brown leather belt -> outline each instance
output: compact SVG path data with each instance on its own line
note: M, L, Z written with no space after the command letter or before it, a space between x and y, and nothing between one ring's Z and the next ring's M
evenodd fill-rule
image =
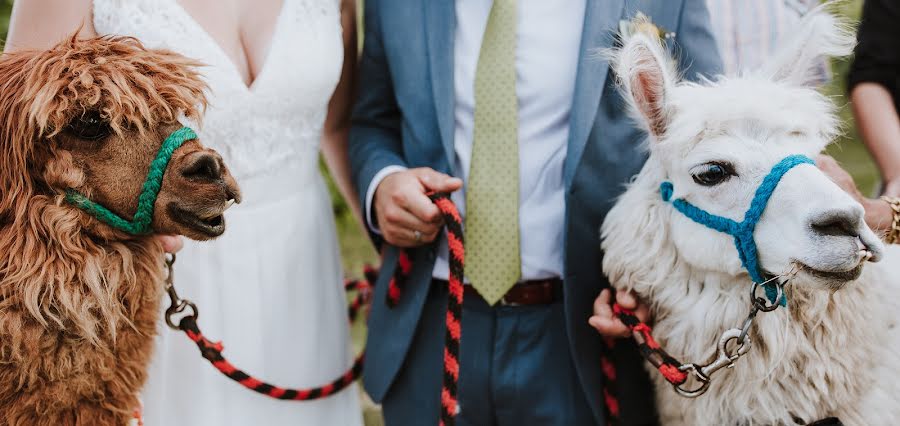
M562 280L558 278L552 279L526 281L518 283L512 287L496 305L499 306L513 306L548 305L561 300L563 284ZM482 297L473 286L467 284L464 288L464 295L465 299L474 298L484 301ZM434 279L434 282L444 286L448 285L447 280Z

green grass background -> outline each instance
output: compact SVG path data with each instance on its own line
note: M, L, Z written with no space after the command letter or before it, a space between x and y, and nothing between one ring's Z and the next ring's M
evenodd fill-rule
M828 152L837 158L840 163L847 168L857 181L864 193L871 193L879 180L877 169L860 141L845 94L846 84L845 76L852 58L845 58L832 61L834 79L822 90L827 94L840 106L840 114L844 127L844 134L828 148ZM351 215L346 203L342 200L333 183L329 178L334 210L337 221L344 266L348 276L359 277L364 264L377 262L377 256L369 243L365 233ZM13 0L0 0L0 47L6 35ZM854 20L859 18L863 0L851 0L843 2L838 6L840 13ZM382 424L377 408L366 403L365 415L367 425L373 426ZM358 324L353 328L354 342L357 350L361 349L365 334L364 325ZM322 166L323 171L327 176L327 170Z

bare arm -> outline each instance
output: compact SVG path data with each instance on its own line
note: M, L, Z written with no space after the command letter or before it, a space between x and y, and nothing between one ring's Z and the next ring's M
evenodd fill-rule
M356 10L355 0L342 0L341 11L341 19L343 28L344 58L341 78L330 101L322 137L322 150L325 161L343 197L351 208L354 216L365 230L360 207L359 197L353 185L348 154L348 137L350 125L350 117L354 100L358 49Z
M96 35L92 20L92 0L17 0L14 4L10 21L10 27L5 47L6 52L27 49L47 49L79 30L79 37L92 37Z
M886 88L876 83L864 82L854 87L851 93L854 114L863 140L875 159L884 179L886 187L886 195L893 196L900 196L900 119L894 105L891 95Z

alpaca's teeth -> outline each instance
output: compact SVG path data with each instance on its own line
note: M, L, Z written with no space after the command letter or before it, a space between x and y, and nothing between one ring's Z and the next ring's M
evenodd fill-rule
M224 209L223 210L223 211L227 210L234 205L236 201L232 198L227 201Z
M863 262L864 261L868 261L873 257L873 253L867 249L859 250L859 254Z

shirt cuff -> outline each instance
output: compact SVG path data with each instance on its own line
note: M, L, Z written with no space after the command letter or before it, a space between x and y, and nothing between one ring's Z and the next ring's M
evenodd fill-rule
M381 232L375 224L373 220L372 214L375 191L383 179L394 173L407 170L407 167L392 165L394 166L388 166L377 172L370 183L366 194L365 205L366 222L371 231L377 235L381 235Z

